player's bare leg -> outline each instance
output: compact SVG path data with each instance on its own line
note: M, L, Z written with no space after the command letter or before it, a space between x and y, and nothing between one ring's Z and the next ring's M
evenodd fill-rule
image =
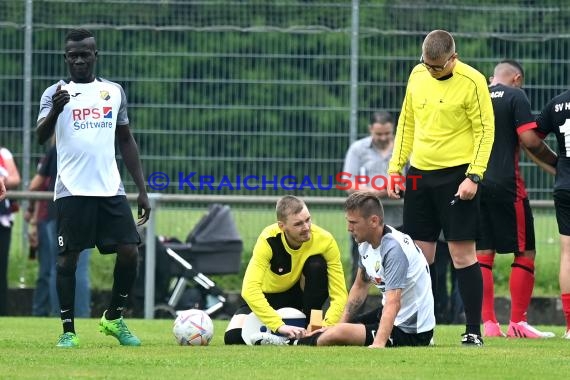
M363 324L339 323L332 327L327 329L318 337L316 346L325 346L342 345L363 346L366 339L366 330Z

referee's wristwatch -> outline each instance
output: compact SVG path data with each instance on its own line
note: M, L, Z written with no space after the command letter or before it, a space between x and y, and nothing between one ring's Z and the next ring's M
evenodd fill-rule
M481 177L479 175L475 174L468 174L467 177L468 178L474 183L476 184L480 184L481 180Z

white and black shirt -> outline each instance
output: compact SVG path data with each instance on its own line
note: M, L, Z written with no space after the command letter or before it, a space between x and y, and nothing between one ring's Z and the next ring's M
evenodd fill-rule
M60 81L47 88L42 95L38 120L47 116L52 106L52 96L59 85L71 95L70 101L64 108L57 120L55 130L56 137L58 174L56 179L54 200L65 196L112 196L125 194L115 158L115 133L117 128L128 124L127 105L125 93L120 85L100 78L90 83L79 83Z
M408 235L404 234L390 226L385 225L381 242L377 248L373 248L369 243L365 242L359 245L360 261L359 265L366 273L371 282L383 292L396 289L402 289L401 307L396 317L394 324L407 333L413 334L432 330L435 326L434 303L428 264L423 254Z

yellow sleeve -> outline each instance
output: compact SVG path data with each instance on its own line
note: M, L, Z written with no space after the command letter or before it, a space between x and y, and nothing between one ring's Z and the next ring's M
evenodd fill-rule
M262 283L266 272L270 267L270 260L272 256L272 251L263 233L258 239L254 247L252 256L248 265L244 276L241 295L248 305L259 319L268 327L273 331L276 332L278 328L284 324L283 320L276 311L271 307L262 291Z
M467 170L466 174L477 174L482 178L486 170L494 140L495 127L494 122L494 115L492 102L488 88L484 77L481 75L477 77L475 90L472 96L471 102L467 109L467 115L473 126L473 137L474 143L473 156Z
M395 173L402 174L403 170L407 163L412 150L414 137L415 126L415 122L412 104L412 96L410 90L412 73L409 79L398 122L394 143L394 147L392 157L389 163L388 173Z
M330 306L327 311L323 320L323 326L328 326L336 324L341 318L347 299L347 291L339 248L335 240L331 237L330 245L329 246L324 254L324 257L327 263L328 285L328 289L330 300Z

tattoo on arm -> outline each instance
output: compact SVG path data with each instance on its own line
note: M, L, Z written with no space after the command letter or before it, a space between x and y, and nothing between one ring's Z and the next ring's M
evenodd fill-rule
M348 317L348 321L352 320L356 313L360 308L365 300L365 297L358 296L353 299L348 301L345 307L345 311Z

